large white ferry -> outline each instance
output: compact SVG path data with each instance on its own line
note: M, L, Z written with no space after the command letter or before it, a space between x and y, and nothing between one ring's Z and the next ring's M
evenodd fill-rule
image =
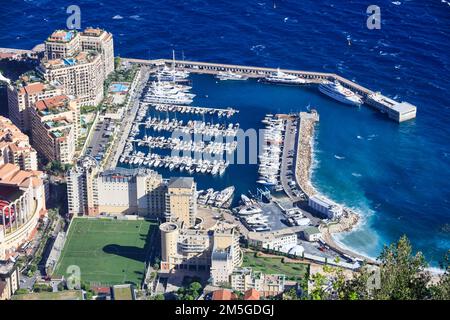
M332 82L328 81L323 81L319 86L319 91L328 96L334 99L343 103L358 106L360 106L363 102L362 98L351 90L344 87L337 81Z

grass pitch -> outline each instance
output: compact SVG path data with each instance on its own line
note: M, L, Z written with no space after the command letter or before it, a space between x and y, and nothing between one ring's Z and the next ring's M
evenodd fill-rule
M157 224L144 220L132 221L76 218L72 222L64 248L55 270L54 274L67 277L66 271L69 266L74 265L80 267L81 281L96 284L111 285L129 283L139 286L144 278L145 264L150 252L157 249L159 245L157 239Z

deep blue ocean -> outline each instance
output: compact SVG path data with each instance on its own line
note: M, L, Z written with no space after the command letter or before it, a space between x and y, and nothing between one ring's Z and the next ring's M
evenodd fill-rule
M314 185L328 196L353 208L363 214L364 222L358 230L338 237L343 244L371 256L378 256L383 244L397 240L403 233L409 236L416 250L422 250L434 266L450 247L450 101L448 93L450 85L450 3L443 0L415 1L376 1L381 9L381 30L369 30L366 26L366 9L373 1L256 0L226 1L134 1L130 0L102 1L11 1L1 0L0 23L0 47L30 48L42 42L54 29L66 27L66 6L73 4L80 5L82 27L99 26L114 33L116 54L126 57L147 58L171 57L171 50L176 49L178 59L183 51L185 59L332 72L339 74L398 100L405 100L418 106L417 118L399 125L366 107L350 108L332 101L309 89L278 88L264 91L261 85L248 83L243 87L234 86L234 91L214 91L214 81L199 77L209 91L210 103L245 106L244 113L257 124L265 112L300 111L309 103L319 110L321 118L317 131L313 179ZM224 183L240 183L243 190L256 179L253 170L241 170L233 177L231 167Z

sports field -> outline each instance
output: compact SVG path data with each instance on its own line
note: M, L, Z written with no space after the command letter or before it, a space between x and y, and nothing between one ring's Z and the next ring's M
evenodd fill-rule
M108 285L130 283L139 286L144 277L145 263L149 256L154 256L155 252L159 251L159 242L157 238L157 224L144 220L132 221L76 218L72 222L64 248L55 270L56 275L64 276L68 267L74 265L80 267L81 281L92 283Z

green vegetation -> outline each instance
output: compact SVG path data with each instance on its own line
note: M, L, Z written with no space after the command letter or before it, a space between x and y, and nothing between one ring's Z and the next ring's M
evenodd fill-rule
M36 283L33 287L33 292L37 293L42 292L53 292L52 287L46 284L42 284Z
M355 275L352 280L346 280L341 269L332 267L324 268L324 274L316 274L311 277L312 287L310 293L309 298L318 300L327 299L339 299L356 300L363 299L386 300L426 300L433 299L446 300L450 299L450 279L449 254L445 257L442 267L446 272L437 283L432 283L430 273L425 270L428 266L422 253L417 251L414 255L410 242L404 235L398 242L385 247L379 257L380 264L379 269L379 282L374 284L373 279L373 274L368 267L361 268ZM326 284L331 285L332 290L325 290L324 288Z
M47 292L33 293L21 294L17 294L12 297L12 300L82 300L83 298L82 292L79 290L66 290L68 291L56 292Z
M53 175L54 175L58 176L63 174L67 171L71 169L72 165L70 164L62 164L61 162L57 161L52 161L48 163L47 163L44 169L45 169L45 171Z
M309 268L308 264L299 263L285 262L285 258L273 257L269 257L259 256L258 253L252 252L245 252L243 260L243 267L251 267L255 271L260 271L266 274L285 274L288 280L298 281L301 283L305 282L308 276Z
M128 287L115 287L113 288L114 300L132 300L133 298L132 292L132 288Z
M81 106L80 110L81 114L85 114L97 111L100 108L97 106Z
M64 276L68 266L75 265L80 267L82 282L91 283L110 285L128 283L139 286L144 277L145 262L150 246L149 237L157 228L156 224L145 220L129 221L102 219L94 219L74 218L69 231L67 240L59 261L55 269L55 274Z
M177 294L177 300L197 300L198 298L201 294L203 290L203 288L200 282L199 283L199 279L195 278L185 277L183 280L183 286L178 289Z

